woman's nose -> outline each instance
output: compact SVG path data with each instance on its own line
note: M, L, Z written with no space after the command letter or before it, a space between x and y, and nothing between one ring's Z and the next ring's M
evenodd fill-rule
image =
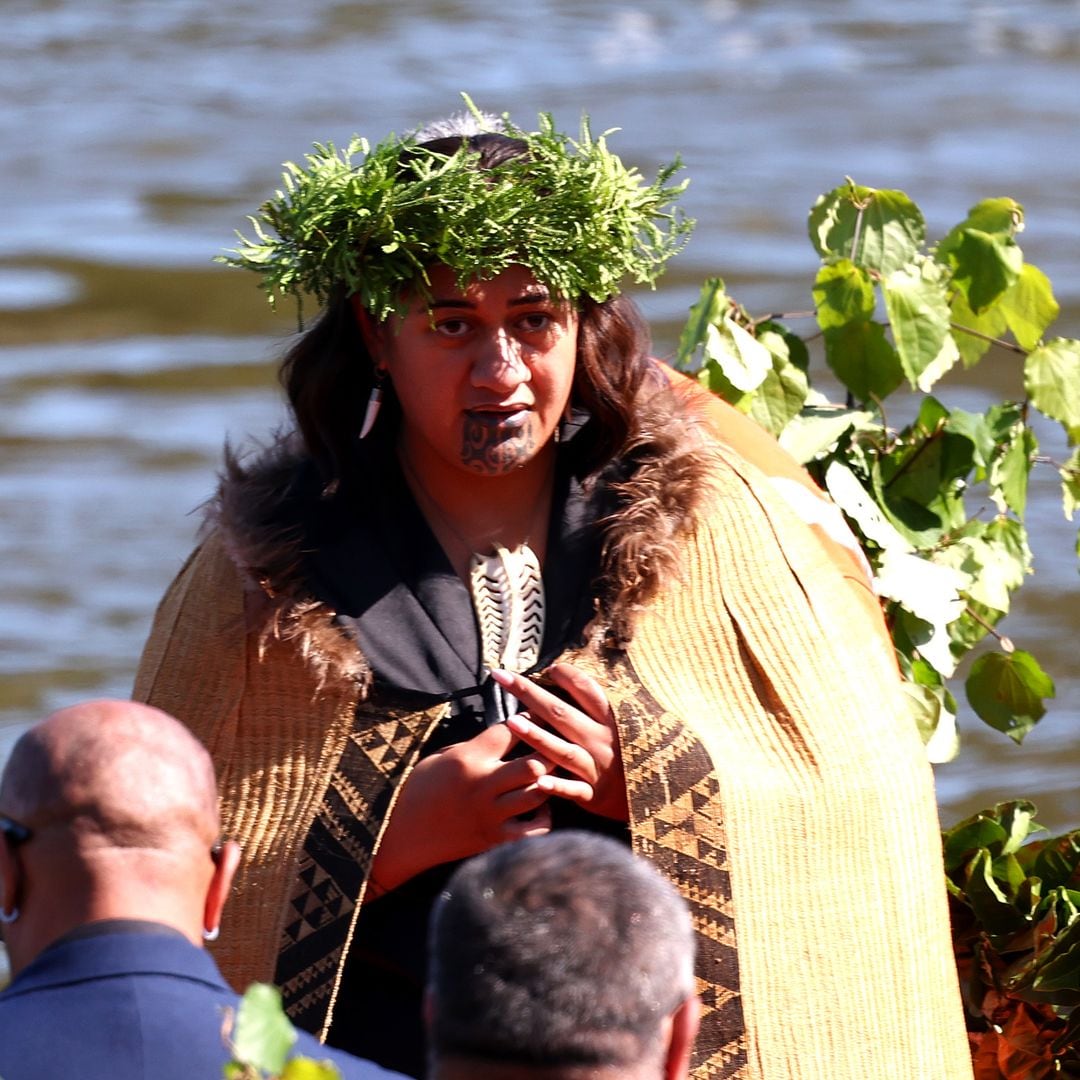
M511 389L528 380L530 373L524 358L521 344L503 329L495 330L479 344L472 368L472 382L477 386L500 390Z

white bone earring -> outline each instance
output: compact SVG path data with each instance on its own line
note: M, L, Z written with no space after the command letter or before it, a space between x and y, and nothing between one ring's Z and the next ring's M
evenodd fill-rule
M385 371L376 368L374 381L367 402L359 436L360 440L366 438L373 428L380 411L384 394L383 387L385 380Z
M10 912L0 907L0 923L5 924L13 924L20 916L20 908L14 907Z

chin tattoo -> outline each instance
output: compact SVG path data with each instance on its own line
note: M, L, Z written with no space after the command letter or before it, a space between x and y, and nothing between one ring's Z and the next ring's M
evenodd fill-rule
M510 435L494 431L487 425L476 423L466 423L462 448L462 461L473 470L488 475L497 475L523 464L533 456L536 450L536 441L531 425Z

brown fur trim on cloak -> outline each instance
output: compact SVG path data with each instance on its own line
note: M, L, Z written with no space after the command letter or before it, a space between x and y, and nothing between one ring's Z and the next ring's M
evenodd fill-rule
M303 530L300 519L289 511L298 472L304 456L299 436L291 434L279 438L273 445L252 451L246 462L226 444L224 468L216 497L208 505L205 527L221 530L227 551L249 584L246 612L249 632L257 633L261 650L270 639L294 644L316 674L320 688L329 677L357 681L364 697L371 683L371 672L363 655L336 624L336 611L311 595L303 576L302 545Z
M295 494L297 476L306 458L299 435L290 433L241 457L228 445L218 493L208 506L206 527L220 529L230 556L249 582L248 621L262 644L272 639L295 643L320 678L340 677L358 681L364 694L371 682L371 670L353 642L336 626L336 612L310 594L303 576L301 517ZM674 395L664 391L643 402L637 430L619 458L587 483L606 484L614 494L617 509L599 523L603 531L601 566L597 581L599 623L608 644L622 649L631 640L635 613L655 596L663 583L679 574L679 541L693 531L696 513L717 458L701 426L678 412Z
M719 459L702 426L672 413L673 397L667 391L648 403L656 423L642 427L622 458L634 464L622 478L607 480L619 508L599 523L603 533L600 579L600 622L606 626L604 634L609 645L623 650L632 638L636 614L655 597L664 584L680 575L680 544L694 529L697 513Z

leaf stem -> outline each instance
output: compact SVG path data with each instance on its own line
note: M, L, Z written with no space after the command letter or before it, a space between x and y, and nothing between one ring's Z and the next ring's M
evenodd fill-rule
M856 256L860 239L864 213L864 207L860 207L858 211L855 228L853 235L852 243L851 260L853 264L858 265L856 262Z
M805 318L811 318L816 316L816 310L808 311L786 312L780 312L772 313L756 317L750 320L749 324L752 329L756 329L760 324L772 321Z
M944 429L944 424L942 420L927 436L904 461L894 474L883 486L887 489L909 469L917 460L919 456L929 448L931 444L940 438Z
M957 323L950 323L951 330L959 331L1022 355L1026 356L1027 352L1021 347L1015 344Z
M992 636L998 641L1003 651L1007 653L1012 653L1015 647L1010 639L996 630L996 628L981 616L970 606L965 606L965 613L969 616Z
M882 398L870 391L869 396L876 406L881 416L882 422L882 427L887 433L888 429L887 413Z
M1046 465L1050 465L1060 472L1067 472L1071 476L1075 476L1080 478L1080 469L1073 468L1069 468L1065 462L1059 461L1048 455L1037 454L1031 459L1033 464Z

